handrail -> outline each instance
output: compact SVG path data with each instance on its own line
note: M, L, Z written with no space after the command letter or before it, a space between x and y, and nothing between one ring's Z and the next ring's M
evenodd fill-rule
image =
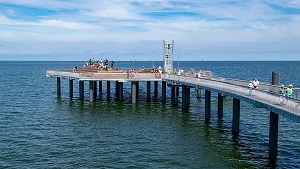
M182 76L171 75L165 74L163 78L167 79L167 78L171 76L172 79L177 80L184 80L188 78L194 79L195 80L199 79L201 81L205 80L208 81L212 81L219 82L236 86L246 88L244 89L249 89L248 86L249 81L243 80L226 78L218 77L202 77L198 78L191 76L184 77ZM270 84L270 83L261 82L260 84L260 88L255 90L273 95L278 95L277 93L280 86ZM300 103L300 99L299 98L298 99L296 94L294 94L290 99Z

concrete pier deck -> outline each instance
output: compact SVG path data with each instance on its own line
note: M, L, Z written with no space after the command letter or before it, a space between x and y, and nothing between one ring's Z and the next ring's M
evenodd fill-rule
M157 78L155 73L127 73L122 71L114 70L108 70L108 71L96 69L88 69L82 68L74 71L72 70L47 70L46 75L49 77L55 77L68 78L77 79L80 81L86 81L95 80L102 81L100 80L120 81L127 82L134 81L159 81L163 80L161 78Z
M168 85L186 85L193 88L202 89L213 91L218 93L236 98L247 102L259 107L262 107L277 114L281 115L298 123L300 123L300 100L295 98L288 100L287 104L280 106L279 103L279 97L277 94L278 86L271 85L270 83L263 83L262 81L259 90L253 90L253 96L248 96L249 90L247 86L248 81L218 77L205 77L197 78L191 75L186 77L175 75L163 74L158 78L156 73L127 73L122 71L114 70L101 70L93 68L81 68L74 71L72 70L47 70L46 75L50 77L57 77L73 79L77 79L80 81L101 81L105 80L122 82L147 81L166 81Z

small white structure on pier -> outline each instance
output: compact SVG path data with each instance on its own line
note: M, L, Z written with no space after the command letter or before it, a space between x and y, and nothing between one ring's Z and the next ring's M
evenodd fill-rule
M173 54L174 40L163 40L164 50L163 56L164 58L164 71L167 72L170 70L170 72L173 72Z

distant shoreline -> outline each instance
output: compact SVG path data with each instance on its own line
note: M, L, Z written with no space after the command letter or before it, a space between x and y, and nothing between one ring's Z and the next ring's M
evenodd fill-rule
M210 60L205 61L197 60L189 60L185 61L178 61L181 62L300 62L300 60L230 60L226 61L218 60L208 61ZM0 60L0 62L87 62L88 60L88 59L86 60L72 60L74 61L68 60L64 61L60 60ZM152 62L154 61L144 60L138 60L138 62ZM127 60L121 60L120 62L133 62L135 61ZM157 61L160 62L164 62L161 60ZM172 61L175 62L179 62L176 60ZM118 62L119 61L116 61L114 62ZM156 60L155 62L157 62Z

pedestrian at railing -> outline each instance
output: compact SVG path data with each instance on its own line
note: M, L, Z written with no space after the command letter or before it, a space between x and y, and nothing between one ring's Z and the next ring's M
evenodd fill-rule
M284 86L285 85L281 85L281 86L278 91L278 93L280 96L279 101L280 105L283 105L285 102L286 101L285 96L285 91L286 93Z
M250 81L248 85L249 90L249 94L247 95L252 96L252 92L254 87L252 81Z

